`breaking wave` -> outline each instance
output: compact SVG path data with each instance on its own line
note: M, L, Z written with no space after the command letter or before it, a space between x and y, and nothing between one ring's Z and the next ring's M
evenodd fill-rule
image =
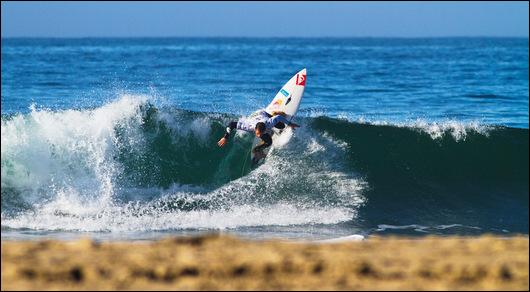
M169 106L157 106L146 96L124 95L118 99L95 109L54 111L32 107L29 113L1 117L2 227L40 230L131 231L238 228L248 226L276 226L343 223L376 230L381 226L458 224L487 228L493 226L528 233L528 222L520 218L528 214L528 130L450 121L443 123L416 122L407 124L356 122L326 117L298 118L302 127L293 134L289 143L272 149L265 163L251 171L248 159L254 137L240 133L223 148L218 148L216 142L222 135L227 122L239 117L227 114L186 111Z

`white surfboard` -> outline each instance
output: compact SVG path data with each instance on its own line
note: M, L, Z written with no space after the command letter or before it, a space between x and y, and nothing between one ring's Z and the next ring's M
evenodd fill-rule
M286 117L290 122L295 115L298 109L304 92L306 81L306 69L304 68L296 74L286 83L285 83L265 110L268 114L273 115L280 112L284 112ZM268 154L269 148L281 146L285 145L290 139L292 135L292 131L290 127L287 127L282 130L276 129L273 130L273 145L264 151L265 155ZM256 137L252 147L255 147L261 140ZM254 153L250 156L254 161Z
M272 115L276 112L284 112L289 120L293 118L296 113L298 109L304 92L306 81L306 70L305 68L296 74L286 83L283 86L276 95L272 102L267 106L266 111Z

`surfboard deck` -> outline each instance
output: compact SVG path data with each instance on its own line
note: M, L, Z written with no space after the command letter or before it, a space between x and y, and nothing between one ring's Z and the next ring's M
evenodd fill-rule
M265 109L268 114L273 115L280 113L284 115L290 121L293 119L299 107L305 88L307 72L306 74L306 67L293 76L281 88L270 103ZM284 129L273 129L272 137L273 141L273 145L265 149L261 155L260 154L256 155L251 152L252 170L262 164L272 148L276 148L280 146L277 140L282 140L282 146L287 143L292 135L291 128L286 126ZM262 140L256 137L253 142L252 149L260 143ZM285 132L289 132L288 137L283 135ZM277 139L283 136L288 139Z

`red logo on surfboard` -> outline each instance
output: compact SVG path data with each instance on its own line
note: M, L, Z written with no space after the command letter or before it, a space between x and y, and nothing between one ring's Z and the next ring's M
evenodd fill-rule
M296 81L296 85L306 86L305 85L306 79L306 75L304 74L297 74Z

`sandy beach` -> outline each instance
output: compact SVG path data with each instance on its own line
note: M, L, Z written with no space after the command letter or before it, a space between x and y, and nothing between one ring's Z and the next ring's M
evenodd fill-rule
M528 236L518 236L506 238L484 235L479 237L426 237L418 238L396 237L372 237L367 240L332 243L289 242L283 240L251 241L223 235L212 234L198 237L178 237L149 242L96 242L87 238L71 241L1 241L1 290L45 290L64 289L81 290L128 289L207 290L372 290L529 290L529 245Z

